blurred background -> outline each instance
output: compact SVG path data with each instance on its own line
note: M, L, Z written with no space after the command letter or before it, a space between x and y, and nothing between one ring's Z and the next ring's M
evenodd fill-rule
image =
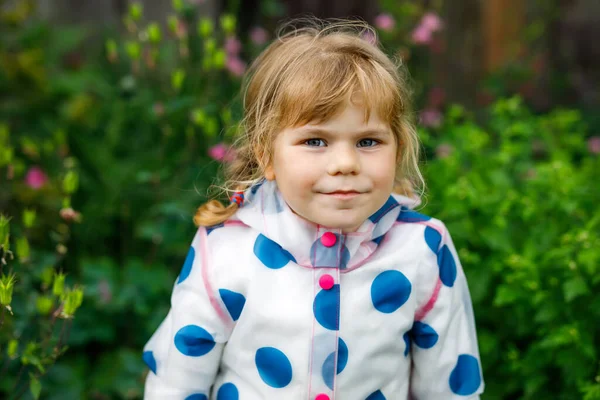
M422 212L444 220L451 232L468 279L475 308L486 387L485 400L516 399L600 400L600 147L600 1L596 0L236 0L111 1L61 0L0 0L0 399L141 399L146 370L141 349L168 311L172 285L183 264L195 230L192 221L195 208L205 201L221 165L231 160L230 146L240 117L239 79L253 58L273 39L278 22L300 15L362 18L377 27L377 39L391 56L401 59L411 73L415 104L424 153L422 166L428 186Z

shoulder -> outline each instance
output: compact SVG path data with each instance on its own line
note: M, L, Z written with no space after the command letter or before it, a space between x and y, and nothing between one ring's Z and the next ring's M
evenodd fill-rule
M441 220L414 210L412 210L405 206L401 206L400 212L390 232L395 236L402 236L405 241L408 238L422 245L423 249L436 253L444 241L449 239L449 234L446 225Z
M195 240L202 249L205 255L206 262L211 278L218 284L230 284L237 286L234 281L242 281L250 276L250 266L248 261L253 251L254 243L258 234L254 229L237 220L228 220L223 223L209 227L199 227Z

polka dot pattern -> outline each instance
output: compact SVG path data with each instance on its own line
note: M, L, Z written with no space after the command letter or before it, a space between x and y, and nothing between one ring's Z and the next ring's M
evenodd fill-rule
M411 210L404 206L403 205L401 211L396 221L409 223L429 221L431 217L421 214Z
M449 384L451 389L455 394L465 396L471 395L475 393L481 384L481 377L478 360L473 355L461 354L458 358L456 365L451 373L449 380Z
M239 392L236 386L232 383L224 383L219 389L217 393L217 400L238 400L239 398Z
M425 240L429 248L431 249L433 253L437 254L441 241L442 238L440 232L435 229L431 227L427 226L424 233Z
M313 266L322 267L326 266L329 267L338 267L341 269L345 269L350 259L350 253L347 247L343 244L338 244L342 237L338 234L334 234L336 238L336 241L334 245L330 247L325 246L319 238L312 245L310 251L311 262ZM339 246L342 246L341 252Z
M340 288L339 284L335 284L330 290L322 290L317 294L313 303L313 310L316 320L325 328L331 330L339 330Z
M183 282L189 275L192 269L193 264L195 257L195 251L194 247L190 247L190 248L187 254L184 264L180 273L179 278L177 283L179 284Z
M183 354L187 356L196 357L204 355L211 351L216 344L213 337L207 331L200 327L195 325L187 325L180 329L176 334L174 339L175 347Z
M241 313L245 304L246 299L242 294L232 291L225 289L219 289L219 293L221 298L233 320L236 321L238 320Z
M208 400L208 398L205 394L197 393L198 394L193 394L186 397L185 400Z
M423 349L428 349L432 347L437 343L438 339L438 335L436 331L429 325L420 321L416 321L413 325L411 336L414 343L419 347Z
M386 400L386 398L380 390L377 390L368 396L365 400Z
M255 357L255 363L260 377L266 385L276 388L282 388L286 386L291 382L292 376L292 367L290 362L286 355L281 351L273 347L264 347L257 350Z
M404 356L406 357L410 353L411 341L410 335L410 331L404 333L403 338L405 343L405 347Z
M387 200L385 204L372 215L368 219L372 221L370 222L376 223L386 214L391 210L396 207L400 204L395 200L393 196L390 196Z
M322 374L325 384L333 391L334 374L335 352L332 352L326 359L323 365L322 370ZM348 359L348 350L347 346L344 341L340 338L338 338L338 354L337 361L336 374L340 374L344 369L347 363Z
M373 305L377 310L383 313L392 313L402 306L407 301L410 296L412 287L410 281L399 271L393 270L389 270L381 273L375 278L371 286L371 297Z
M447 245L444 245L438 254L437 260L439 268L440 278L442 282L445 286L452 287L456 279L457 274L457 270L455 261L453 256Z
M295 258L287 251L275 242L260 234L256 239L253 250L257 258L267 267L271 269L278 269L283 267L291 261L296 262Z
M144 362L153 373L156 374L156 361L154 355L152 351L146 351L144 352L143 353L142 358Z

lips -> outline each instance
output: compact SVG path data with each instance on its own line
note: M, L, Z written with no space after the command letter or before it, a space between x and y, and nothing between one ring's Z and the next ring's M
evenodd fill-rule
M335 191L327 193L328 194L360 194L360 192L353 190L337 190L339 191Z

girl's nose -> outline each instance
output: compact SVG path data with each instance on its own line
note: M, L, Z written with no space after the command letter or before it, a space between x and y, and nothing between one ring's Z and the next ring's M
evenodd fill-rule
M340 146L337 148L332 150L330 155L328 168L327 172L331 175L344 174L342 175L353 174L358 174L360 171L360 163L359 156L357 153L356 148L348 146Z

